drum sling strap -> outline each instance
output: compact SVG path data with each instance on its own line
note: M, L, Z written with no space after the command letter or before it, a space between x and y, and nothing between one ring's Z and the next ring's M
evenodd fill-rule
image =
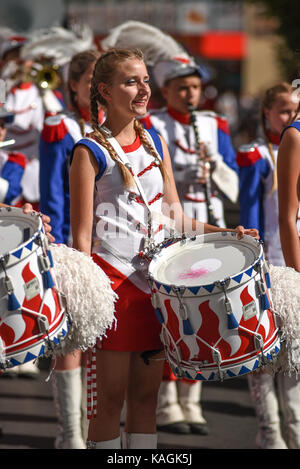
M108 137L107 139L117 153L120 163L124 165L128 169L132 175L136 186L141 197L147 209L148 217L147 236L145 240L144 252L147 253L150 249L155 247L153 225L153 220L164 225L164 227L169 229L171 233L175 233L175 222L168 217L151 209L148 202L142 186L138 177L134 172L131 164L127 156L118 142L114 137ZM157 155L157 159L161 161L161 157L156 150Z

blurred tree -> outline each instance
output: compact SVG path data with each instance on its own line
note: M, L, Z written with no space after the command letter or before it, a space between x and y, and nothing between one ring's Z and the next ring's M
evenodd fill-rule
M240 2L264 7L262 14L278 20L277 34L282 37L283 41L278 50L278 55L279 61L285 73L289 79L300 77L300 40L299 29L300 7L300 0L234 0ZM224 0L228 2L233 0Z

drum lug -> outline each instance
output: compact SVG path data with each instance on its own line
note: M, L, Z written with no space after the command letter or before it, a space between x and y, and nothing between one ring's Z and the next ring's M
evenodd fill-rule
M42 255L40 255L39 258L40 265L42 273L43 273L49 270L50 266L50 264L49 260L46 256Z
M212 351L212 355L213 359L217 365L218 366L218 370L220 381L223 381L224 377L224 373L220 365L222 361L222 358L220 353L217 349L213 349Z
M265 293L266 295L266 286L263 280L258 280L257 283L260 296L264 295Z
M263 279L259 279L261 280L257 280L257 285L259 293L260 299L261 307L263 311L268 310L270 307L270 303L267 294L267 288L266 284Z
M264 274L267 288L270 289L271 287L270 271L269 264L267 260L265 260L263 266Z
M5 255L0 258L0 268L4 271L2 272L6 272L5 268L7 263L8 263L10 255L8 254Z
M227 295L226 288L228 288L231 279L229 277L221 281L216 282L216 286L223 291L225 297L224 301L224 305L227 316L227 323L228 329L235 329L239 327L239 324L234 315L232 307L231 302Z
M227 296L224 301L225 310L228 315L232 314L233 312L231 302L229 298Z
M49 329L49 323L47 317L44 315L40 315L37 319L38 324L40 332L43 334L44 334L48 333Z
M12 294L14 290L11 278L8 276L4 278L4 283L6 290L9 295Z
M8 311L15 311L21 308L21 306L17 298L14 293L14 289L12 281L12 280L6 273L6 277L4 279L4 285L6 289L8 296Z
M255 334L254 337L254 342L256 350L264 351L263 350L264 344L263 337L259 334Z

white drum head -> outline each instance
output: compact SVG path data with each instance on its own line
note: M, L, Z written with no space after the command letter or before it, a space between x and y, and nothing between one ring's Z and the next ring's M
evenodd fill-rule
M247 236L241 240L237 240L236 236L226 236L218 234L211 235L198 236L194 241L190 239L185 244L177 243L166 248L161 251L160 255L150 267L150 273L154 279L163 284L188 287L211 284L215 282L238 274L250 267L258 259L260 247L256 240L250 241Z
M36 233L38 233L40 224L40 218L38 215L24 214L22 209L14 208L6 209L8 208L0 208L0 256L6 255L19 248L33 238Z

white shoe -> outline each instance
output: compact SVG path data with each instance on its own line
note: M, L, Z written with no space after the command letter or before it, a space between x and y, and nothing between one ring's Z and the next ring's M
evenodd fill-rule
M269 427L264 428L260 428L257 435L256 442L259 449L288 449L285 442L282 437L279 426L276 423L274 426L270 425Z
M158 395L158 401L156 413L156 419L158 427L164 427L168 425L180 422L184 422L185 418L182 410L178 400L177 386L177 382L172 380L169 381L165 380L161 383Z
M18 376L21 377L30 378L34 379L38 377L40 373L40 371L36 362L34 361L30 361L18 366Z
M122 432L122 449L156 449L157 447L157 434L132 433Z
M281 433L281 428L278 401L275 386L275 378L267 373L261 372L254 372L247 376L251 398L256 414L258 421L258 431L256 439L257 446L261 449L288 449Z
M95 441L87 440L87 449L121 449L121 441L120 436L112 440L100 441Z

